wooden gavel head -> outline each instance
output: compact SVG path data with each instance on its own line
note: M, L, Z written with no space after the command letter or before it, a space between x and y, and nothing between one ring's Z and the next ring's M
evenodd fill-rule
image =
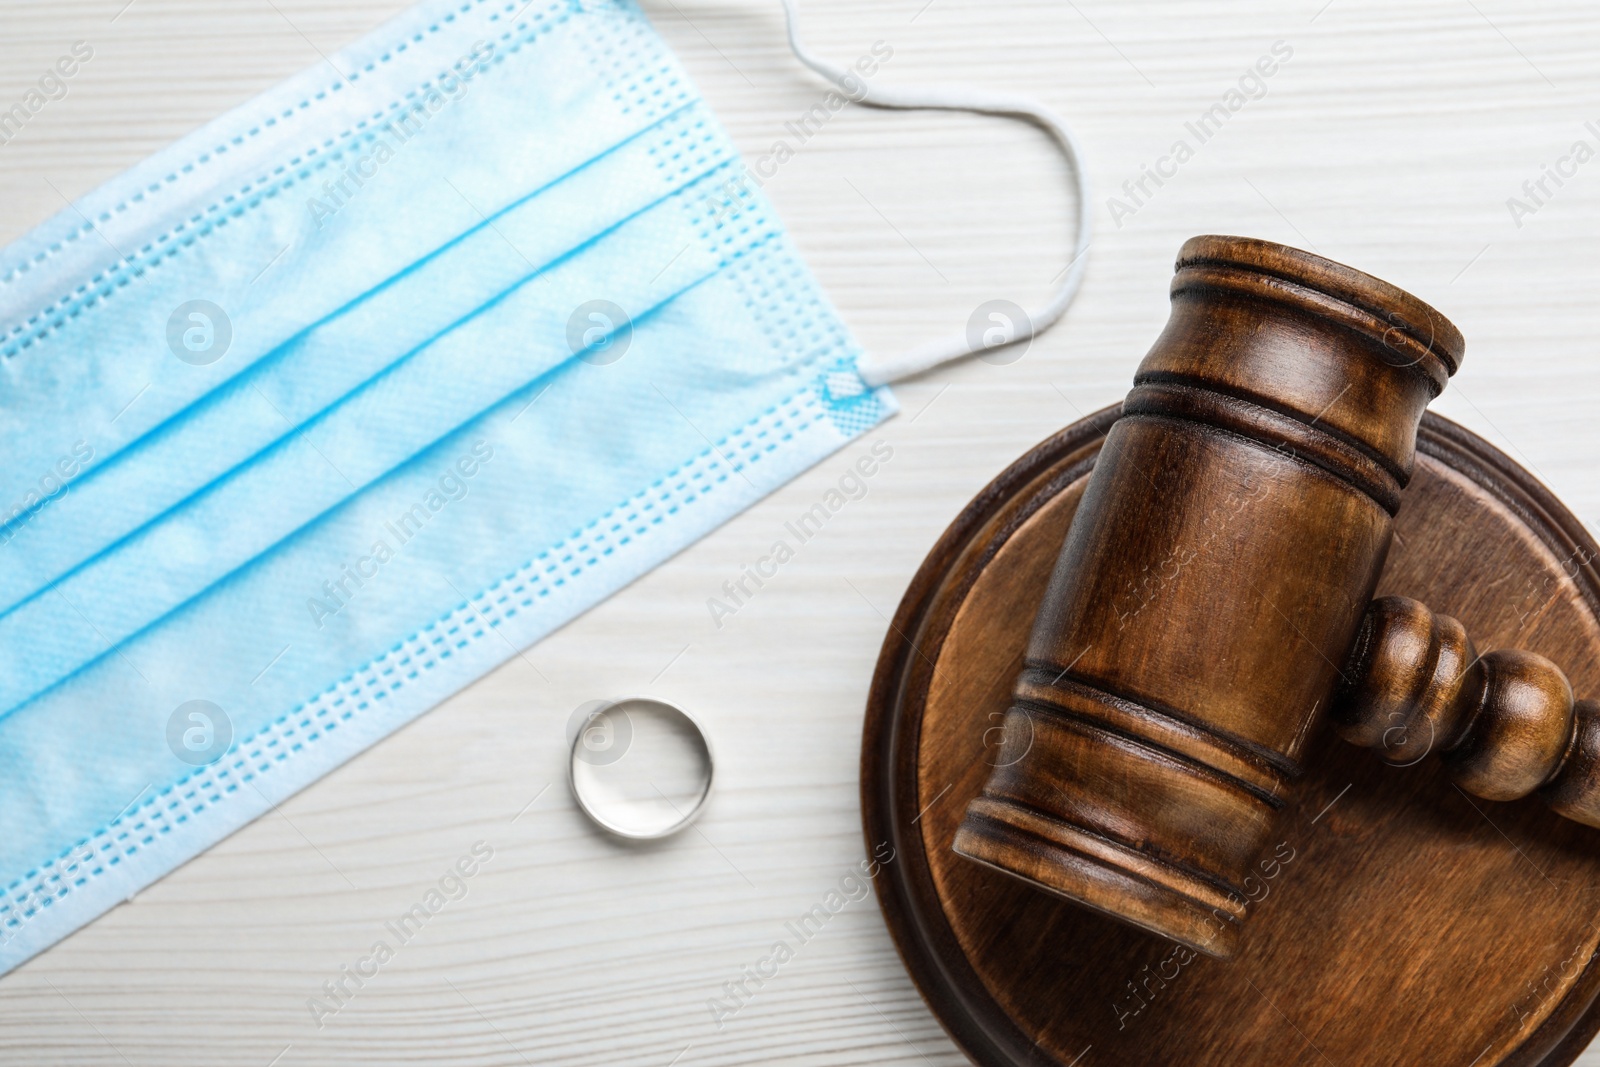
M1600 717L1592 704L1576 705L1562 672L1540 656L1507 650L1478 657L1460 624L1401 597L1373 602L1425 408L1459 367L1465 346L1460 332L1433 308L1392 285L1309 253L1258 240L1209 236L1190 239L1178 255L1169 323L1141 365L1068 530L1018 677L996 768L959 827L954 850L1049 891L1221 958L1233 953L1248 900L1243 882L1261 856L1319 721L1331 713L1344 737L1400 764L1442 752L1461 788L1490 799L1513 799L1541 789L1559 813L1600 826Z

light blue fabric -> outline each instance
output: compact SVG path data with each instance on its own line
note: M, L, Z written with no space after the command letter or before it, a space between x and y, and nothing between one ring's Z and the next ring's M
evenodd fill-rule
M856 373L859 352L760 196L745 183L734 211L723 202L737 154L668 51L630 1L515 4L424 3L331 60L274 90L147 161L0 254L0 655L0 971L27 959L652 567L894 411L892 398ZM224 729L232 744L198 768L172 737L193 723ZM222 709L224 723L189 717L192 700ZM583 310L595 300L623 308L627 320Z

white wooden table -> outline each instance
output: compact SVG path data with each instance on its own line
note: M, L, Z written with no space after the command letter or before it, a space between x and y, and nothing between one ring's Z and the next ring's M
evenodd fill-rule
M1449 313L1469 337L1467 364L1436 408L1488 438L1544 479L1592 529L1600 520L1600 344L1600 161L1588 163L1517 225L1506 203L1581 138L1598 148L1600 15L1580 0L1220 0L808 0L804 29L817 50L848 61L883 39L895 49L880 82L961 82L1038 94L1073 121L1089 152L1098 228L1087 286L1065 324L1007 367L974 361L900 387L905 413L546 641L504 668L0 982L0 1062L24 1064L729 1064L962 1063L903 972L872 900L851 904L720 1030L708 1005L862 857L856 767L863 703L885 623L923 555L968 497L1023 450L1062 425L1119 397L1166 315L1170 263L1183 238L1201 232L1248 233L1311 248L1401 284ZM987 298L1039 299L1065 263L1071 216L1059 162L1040 133L1008 121L847 109L766 186L823 283L870 350L888 350L960 327ZM384 0L7 0L0 12L0 105L10 105L76 39L92 42L95 58L0 155L0 239L13 238L130 164L368 30L401 6ZM684 702L708 723L719 753L720 791L697 831L649 849L622 848L596 835L575 809L562 778L564 721L583 700L633 690ZM787 53L777 0L643 0L745 152L760 153L823 92ZM705 603L878 438L893 444L894 460L747 606L716 629ZM479 839L495 849L481 875L319 1030L306 1005ZM1104 200L1158 158L1278 40L1294 52L1265 89L1117 226Z

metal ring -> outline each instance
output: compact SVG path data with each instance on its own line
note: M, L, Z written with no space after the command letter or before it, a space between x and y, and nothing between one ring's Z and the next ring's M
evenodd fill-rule
M642 696L594 702L580 707L574 717L577 727L572 737L568 763L569 788L579 807L592 822L613 835L634 840L653 840L668 837L688 827L703 811L712 793L715 774L715 759L709 737L699 722L685 710L666 701ZM703 789L688 812L679 812L679 818L663 827L645 830L626 825L602 813L594 798L585 794L585 786L580 777L579 763L605 765L620 759L627 749L608 760L584 758L585 744L590 726L602 715L614 709L620 710L625 717L629 708L662 713L680 720L687 725L703 754L706 769Z

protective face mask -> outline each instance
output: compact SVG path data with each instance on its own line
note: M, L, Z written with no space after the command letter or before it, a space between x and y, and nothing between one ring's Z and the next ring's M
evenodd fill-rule
M0 640L0 971L8 970L170 870L681 549L896 410L884 382L983 346L961 337L870 366L808 273L724 134L662 42L628 0L427 3L111 182L0 255ZM860 103L1021 113L1048 129L1076 164L1071 136L1052 115L1015 98L881 92L806 53L792 33L801 59ZM1087 243L1087 197L1080 194L1079 251L1056 298L1005 335L1019 341L1058 318L1078 285Z

